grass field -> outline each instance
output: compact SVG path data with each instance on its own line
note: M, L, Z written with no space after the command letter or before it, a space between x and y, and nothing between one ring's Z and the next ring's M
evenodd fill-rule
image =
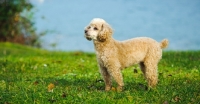
M175 103L186 104L200 104L200 51L167 51L163 53L163 58L159 64L159 83L155 89L148 89L144 78L138 66L136 65L123 71L124 80L125 84L125 88L123 92L115 92L116 83L112 83L114 84L112 91L106 92L104 90L104 84L98 70L96 59L94 53L74 52L53 52L27 47L9 43L0 43L0 104L46 104L50 103L61 104L73 104L77 103L90 104L139 104L171 104Z

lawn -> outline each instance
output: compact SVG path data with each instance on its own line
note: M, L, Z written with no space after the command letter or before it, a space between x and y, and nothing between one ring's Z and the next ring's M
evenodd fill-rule
M8 43L0 43L0 104L46 104L51 103L60 104L65 103L69 104L82 103L86 104L90 103L95 104L162 104L171 104L175 103L186 104L200 104L200 51L163 51L163 58L159 64L159 83L155 89L148 89L146 82L138 66L138 65L123 70L123 74L125 85L125 89L121 92L115 91L116 83L113 83L112 91L108 92L104 91L104 83L98 70L95 54L78 51L71 52L49 51L14 44Z

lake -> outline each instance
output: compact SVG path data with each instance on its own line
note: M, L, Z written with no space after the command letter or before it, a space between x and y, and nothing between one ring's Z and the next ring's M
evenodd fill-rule
M73 51L79 50L89 52L94 52L93 42L87 41L84 37L84 30L85 26L89 24L92 19L97 17L102 18L108 22L112 27L114 29L114 33L113 37L117 40L125 40L131 38L144 36L146 37L150 37L158 41L160 41L165 38L169 39L170 43L167 50L200 50L200 0L100 0L72 0L56 0L29 0L35 5L34 13L34 17L35 27L37 28L37 32L48 30L53 31L48 33L41 38L43 48L50 50ZM52 46L53 43L56 46Z

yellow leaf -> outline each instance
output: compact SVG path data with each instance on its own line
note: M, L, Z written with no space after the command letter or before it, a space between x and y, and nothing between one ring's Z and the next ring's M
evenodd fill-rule
M116 91L116 88L114 87L111 88L112 91Z
M56 86L52 83L51 82L48 86L48 92L53 92L53 88Z

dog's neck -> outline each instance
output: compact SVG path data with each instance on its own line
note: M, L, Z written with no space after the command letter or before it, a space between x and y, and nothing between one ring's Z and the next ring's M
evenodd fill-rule
M113 38L110 38L102 42L97 40L93 40L94 46L96 51L100 52L103 51L107 50L109 47L114 47L115 41Z

